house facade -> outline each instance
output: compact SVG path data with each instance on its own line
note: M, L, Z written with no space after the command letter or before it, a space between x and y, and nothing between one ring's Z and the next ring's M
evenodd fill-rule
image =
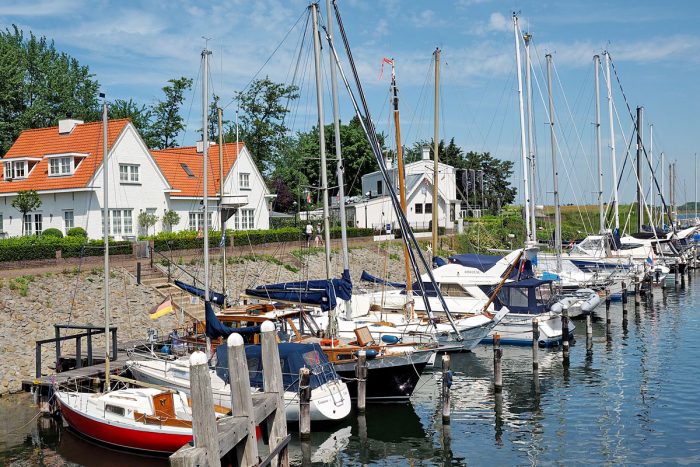
M151 234L166 230L198 229L202 223L203 156L194 146L163 151L150 151L129 119L111 120L108 124L108 141L109 181L106 188L103 183L102 122L85 123L67 118L54 127L24 131L0 162L2 173L0 180L0 236L16 236L24 234L38 234L49 228L56 228L65 234L72 227L83 227L91 239L103 236L102 210L105 188L109 190L109 230L114 239L133 239L142 234ZM225 195L243 188L246 196L237 197L247 202L226 223L227 228L248 229L269 228L268 209L266 199L269 193L244 144L226 144L224 165ZM218 147L213 145L210 149L209 196L213 230L220 227L218 214L219 177ZM23 216L12 204L18 193L27 190L37 190L42 205L35 211ZM146 232L138 223L141 212L153 213L159 221ZM179 224L172 226L162 224L163 214L172 209L181 217ZM247 186L240 186L247 179ZM191 171L191 177L184 167Z

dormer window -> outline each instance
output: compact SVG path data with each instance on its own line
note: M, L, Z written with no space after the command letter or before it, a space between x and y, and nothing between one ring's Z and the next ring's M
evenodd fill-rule
M27 166L28 162L26 161L9 161L5 163L5 167L4 176L5 180L20 179L26 178L28 170Z
M127 183L139 183L139 165L135 164L119 164L120 181L122 184Z
M73 159L70 157L57 157L49 159L49 176L55 176L68 175L72 174L73 170Z

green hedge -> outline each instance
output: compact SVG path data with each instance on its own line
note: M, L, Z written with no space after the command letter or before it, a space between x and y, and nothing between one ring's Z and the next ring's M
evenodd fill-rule
M65 237L61 238L40 236L25 236L23 237L14 237L0 240L0 261L16 261L55 258L57 250L61 250L62 257L98 256L103 255L104 242L100 240L93 240L87 241L79 237ZM110 241L110 255L132 254L132 247L130 241Z

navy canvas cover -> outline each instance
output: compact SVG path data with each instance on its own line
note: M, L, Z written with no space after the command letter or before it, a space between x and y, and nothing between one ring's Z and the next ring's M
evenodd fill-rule
M398 288L406 288L406 283L393 282L374 276L363 270L361 277L361 281L369 282L379 284L383 284Z
M449 262L462 265L462 266L475 268L483 272L487 271L497 264L504 257L496 255L484 255L471 253L469 254L454 255L449 257ZM513 268L509 276L510 279L532 277L534 274L531 261L526 259L521 259L520 264Z
M244 336L254 334L260 332L260 326L252 326L241 328L234 328L224 325L216 316L210 302L205 302L205 333L210 338L226 337L235 332L243 335Z
M175 280L174 282L176 286L186 291L191 294L199 297L204 299L204 289L196 287L178 280ZM215 292L210 290L210 297L211 301L220 306L224 306L226 296L223 294Z
M352 283L349 270L344 270L341 278L326 280L328 279L289 282L263 285L250 289L246 289L246 294L257 297L273 300L279 300L320 306L323 311L327 311L336 307L338 297L344 300L350 300L352 293Z

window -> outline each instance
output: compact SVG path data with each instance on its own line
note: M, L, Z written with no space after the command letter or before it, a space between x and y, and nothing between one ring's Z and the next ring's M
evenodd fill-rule
M37 235L40 235L43 230L43 218L42 214L35 214L35 223L34 221L35 227L35 232L33 232Z
M105 412L111 413L120 416L124 417L125 415L125 411L124 407L116 406L109 404L105 404Z
M188 230L198 230L204 228L204 219L203 212L189 212L189 219ZM209 228L211 229L212 225L212 212L208 210L207 215Z
M55 157L50 159L49 160L49 176L53 176L68 175L72 173L71 167L72 163L71 157Z
M425 203L425 211L423 211L427 214L432 213L432 203Z
M32 218L31 214L28 214L24 215L24 234L27 235L31 235L32 229Z
M133 164L119 164L120 180L121 183L139 183L139 165Z
M64 211L64 226L67 234L68 230L74 227L74 212L71 210L67 211Z
M114 209L110 211L110 235L131 235L133 232L132 209Z
M11 161L5 163L5 179L8 180L15 178L26 178L26 161Z
M239 173L239 182L240 188L245 189L249 189L250 187L250 174L248 173Z
M422 214L423 212L423 205L421 204L415 204L415 213L418 214Z
M23 219L24 223L24 235L30 235L33 233L37 235L41 234L43 227L43 218L42 214L34 214L34 216L31 214L26 214Z
M383 193L383 189L382 182L383 181L379 180L377 182L377 195L381 195Z
M247 230L254 229L255 215L255 209L241 209L241 230Z
M188 176L189 177L193 177L195 176L189 167L185 163L181 163L181 166L185 172Z
M461 297L472 297L472 295L463 288L460 284L452 283L443 283L439 285L441 291L444 296Z

